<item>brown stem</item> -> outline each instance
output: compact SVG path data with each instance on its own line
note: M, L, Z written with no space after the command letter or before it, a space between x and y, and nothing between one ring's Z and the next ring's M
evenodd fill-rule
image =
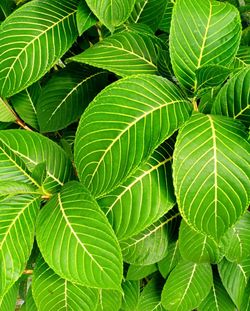
M24 274L29 275L33 274L33 270L32 270L26 269L28 270L24 270L23 273Z

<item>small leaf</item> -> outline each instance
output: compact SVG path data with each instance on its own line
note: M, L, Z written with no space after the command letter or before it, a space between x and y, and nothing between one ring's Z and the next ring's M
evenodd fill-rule
M12 311L16 310L16 302L18 295L18 282L17 282L10 288L4 296L0 298L0 307L1 311ZM34 310L29 310L32 311Z
M81 285L106 289L113 289L120 290L120 286L122 275L122 261L120 248L112 229L102 211L86 189L79 182L70 182L63 187L61 192L56 195L44 206L39 215L37 226L37 241L42 254L46 261L55 272L62 277L70 281ZM75 256L69 256L74 252ZM67 255L67 261L63 260ZM60 232L64 232L63 237Z
M136 309L138 302L140 294L140 283L138 279L138 281L134 281L126 280L122 285L123 291L124 293L122 303L121 310L128 311L133 311Z
M37 181L39 185L42 185L45 179L47 174L46 169L46 162L40 162L42 163L38 163L34 168L32 172L32 178L33 178Z
M161 301L164 308L170 311L172 310L177 311L189 311L194 309L198 307L202 301L208 294L212 285L212 272L210 264L201 264L193 263L185 261L181 261L170 274L164 286L162 293L162 299Z
M248 206L250 185L249 180L250 173L249 158L249 145L245 139L247 135L245 127L241 123L227 117L207 115L196 113L185 124L178 134L177 141L174 153L173 170L174 182L179 210L185 221L194 229L209 235L218 241L225 233L240 217L245 211Z
M61 278L51 269L49 267L44 261L42 257L40 257L36 264L34 275L32 283L32 288L33 296L39 311L58 310L66 311L69 310L81 310L92 311L96 309L98 301L98 290L81 286L70 282L66 280Z
M128 280L139 280L149 276L150 275L157 271L158 269L156 264L151 264L153 265L145 265L141 266L135 265L129 265L126 278Z
M177 241L169 244L167 256L161 260L158 264L158 267L161 274L165 279L168 275L175 267L179 262L181 258L180 252L179 249L179 241Z
M91 27L96 24L97 20L96 18L87 5L85 1L86 0L80 0L79 4L77 8L77 12L76 17L77 23L78 33L80 36L87 30Z
M16 117L15 113L8 103L5 101L0 97L0 121L3 122L15 122L17 117Z
M173 7L174 5L172 1L170 0L166 0L166 5L165 10L159 25L159 29L167 33L171 32L170 31L170 28L172 16Z
M122 301L122 296L121 292L113 290L109 290L101 289L99 291L99 302L96 311L116 311L120 310L121 305Z

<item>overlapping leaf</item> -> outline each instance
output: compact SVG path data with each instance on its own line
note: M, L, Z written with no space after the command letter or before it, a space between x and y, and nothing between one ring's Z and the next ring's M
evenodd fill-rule
M157 39L147 35L129 31L115 34L104 39L80 54L70 58L69 60L84 63L113 72L120 76L125 76L137 74L157 74L157 56L159 48Z
M15 283L22 273L24 269L31 252L33 244L36 219L38 214L39 206L39 196L24 194L22 195L8 197L0 201L0 298L6 293L11 286Z
M79 4L77 8L77 16L76 14L77 26L79 35L82 35L84 31L85 31L95 24L97 21L96 17L94 15L89 8L86 3L85 0L80 0Z
M52 198L40 212L37 225L37 239L39 247L44 258L55 272L62 277L70 281L81 285L106 289L113 289L120 290L120 286L122 275L122 261L120 248L112 229L105 216L89 193L80 183L74 182L70 182L63 187L61 192Z
M0 21L1 21L8 17L7 16L11 14L14 9L16 4L14 0L1 0L0 5Z
M166 4L165 10L159 25L159 29L168 33L170 32L170 28L172 16L173 7L174 5L172 1L170 0L166 0L167 3Z
M129 77L119 80L108 87L97 96L84 113L81 119L76 136L75 147L75 161L79 177L83 183L96 197L109 192L120 183L133 171L142 163L147 160L156 148L176 130L177 130L184 121L188 119L192 110L192 106L190 102L184 99L177 88L170 82L163 78L151 75L139 75L137 76Z
M36 0L28 3L13 13L1 24L0 39L0 94L6 98L23 90L43 76L71 46L77 37L77 28L75 18L78 0Z
M121 306L122 300L122 293L118 291L112 290L99 289L99 302L96 311L107 311L105 310L112 311L119 311Z
M38 311L37 307L34 300L32 292L32 286L30 286L26 296L25 302L22 306L20 311Z
M32 183L39 187L41 186L31 177L31 173L38 164L44 162L46 163L47 176L43 182L43 190L51 192L61 186L73 176L73 168L69 159L63 150L56 144L47 138L37 133L19 130L6 130L4 131L0 131L0 175L2 179L10 181L19 181Z
M3 122L14 122L16 119L16 115L12 108L11 108L9 104L0 97L0 121Z
M208 294L212 285L212 272L210 264L201 264L193 263L185 261L181 261L170 274L170 275L165 284L162 293L162 297L161 301L163 306L166 310L183 311L189 311L194 309L198 307L202 301Z
M3 297L0 298L0 305L1 311L14 311L16 307L16 302L18 295L18 287L19 283L18 282L14 284ZM37 310L33 310L31 311L35 311Z
M81 310L92 311L96 309L98 301L98 290L78 285L61 278L45 263L42 257L40 257L36 264L32 285L32 290L35 302L39 311L58 310L66 311L69 310Z
M237 53L234 64L235 69L236 68L242 68L246 67L250 65L250 46L240 46Z
M250 66L243 69L230 79L220 90L214 102L212 110L213 114L223 115L238 119L245 123L249 126L250 124L250 87L249 89L250 81Z
M195 71L204 65L216 64L226 66L230 65L234 59L240 42L241 30L240 16L238 10L234 7L227 3L221 3L217 1L203 0L178 0L174 7L170 33L170 51L174 72L180 83L187 89L196 91L197 85L197 80L195 76Z
M175 242L170 243L168 248L168 252L165 258L164 258L158 263L158 267L161 274L164 278L166 278L170 272L174 269L181 259L181 257L179 247L179 242L178 240Z
M192 227L219 240L222 236L239 218L245 211L248 205L249 195L249 178L250 174L249 165L249 143L244 139L248 136L242 123L229 118L220 116L205 115L197 113L186 123L179 133L174 154L173 171L175 187L178 205L181 213L186 222Z
M150 275L157 271L158 269L156 264L139 266L130 264L128 269L126 279L129 280L139 280L149 276Z
M138 302L140 294L140 282L139 280L135 281L127 280L122 284L123 292L123 298L122 303L121 310L128 311L133 311L136 309Z

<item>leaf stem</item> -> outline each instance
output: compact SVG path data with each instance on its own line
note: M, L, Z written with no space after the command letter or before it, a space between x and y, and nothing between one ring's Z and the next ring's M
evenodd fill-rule
M198 113L198 107L196 99L196 98L195 96L192 100L192 104L193 104L194 111L197 111Z

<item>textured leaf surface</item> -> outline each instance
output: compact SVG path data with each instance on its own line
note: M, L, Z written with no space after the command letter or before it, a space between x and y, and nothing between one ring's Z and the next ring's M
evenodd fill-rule
M222 115L228 116L239 120L246 123L246 125L250 126L250 87L249 89L250 81L250 67L249 67L242 70L234 76L222 87L217 96L213 105L212 112L213 114Z
M161 274L165 279L168 275L175 267L179 262L181 259L181 257L179 249L179 241L177 241L169 244L167 256L161 260L158 264L158 267Z
M250 281L248 281L248 284L246 288L242 299L242 303L240 309L242 310L249 311L250 309Z
M96 311L116 311L120 310L121 305L122 301L122 293L114 290L106 290L102 289L100 290L99 291L99 302Z
M157 220L170 209L172 208L175 203L174 193L172 183L172 177L171 164L173 148L173 141L169 140L157 148L147 163L140 168L119 187L97 202L103 208L119 240L120 239L125 239L140 232Z
M185 261L181 261L175 268L171 273L164 286L162 293L162 304L164 308L168 310L181 311L189 311L194 309L198 307L202 301L208 294L212 285L212 272L210 264L198 264Z
M156 148L176 130L177 130L184 121L189 118L192 108L191 104L183 98L178 89L170 82L163 78L151 75L140 75L122 79L109 86L96 97L82 116L77 132L75 144L75 161L80 180L96 196L107 193L120 183L134 170L144 161L146 161Z
M202 0L179 0L174 7L170 35L170 51L174 72L180 83L187 89L192 89L196 90L197 86L197 80L195 76L195 71L204 65L216 64L227 66L233 61L237 51L240 40L241 32L241 27L239 13L236 8L227 3L219 3L218 1Z
M34 300L32 293L32 287L30 286L26 296L25 302L22 306L20 310L21 311L38 311L37 307Z
M84 31L88 30L90 27L96 24L97 20L96 18L87 5L85 1L86 0L80 0L79 4L77 8L76 21L77 19L77 26L79 35L82 35Z
M34 238L36 218L37 218L39 207L39 196L34 196L26 194L23 195L8 197L0 201L0 297L5 294L8 289L14 284L21 275L24 269L32 249Z
M167 0L164 2L167 2L164 13L161 20L159 25L159 29L168 33L170 32L170 28L172 16L173 7L174 5L172 1L171 0Z
M219 276L214 276L214 281L212 285L212 288L210 292L207 296L202 302L198 308L198 311L209 311L213 310L220 311L235 311L235 306L220 280ZM247 309L243 309L241 310L245 310Z
M7 97L13 95L23 90L43 76L71 46L77 37L77 30L75 18L78 0L36 0L28 3L12 14L1 24L0 41L0 95Z
M122 276L122 261L120 248L112 229L104 215L95 201L90 195L88 191L78 182L70 182L63 187L61 192L52 198L42 210L39 215L37 227L37 241L42 254L46 261L55 272L62 277L82 285L93 287L119 290ZM70 256L73 252L74 256ZM65 255L67 259L65 262Z
M113 72L122 77L137 74L157 74L157 56L159 48L157 40L148 35L129 31L131 32L122 32L108 37L86 50L80 54L70 58L69 60L84 63Z
M6 130L0 132L0 174L1 178L10 181L34 182L29 175L38 163L46 162L47 175L43 183L43 188L47 191L53 191L73 176L73 169L70 161L65 153L57 144L45 137L37 133L20 130Z
M1 299L0 297L0 305L1 311L14 311L16 306L16 302L18 294L18 283L15 283ZM32 311L34 310L29 310Z
M42 132L49 132L59 130L67 126L79 118L88 104L98 93L106 85L107 81L106 73L92 68L81 66L78 64L72 64L56 74L51 78L43 89L38 101L37 110L38 121Z
M121 310L128 311L133 311L136 309L138 302L140 294L140 281L134 281L126 280L123 284L122 286L123 290L123 298L122 303Z
M120 25L124 23L128 18L132 10L135 3L135 0L104 0L100 2L101 1L95 0L86 0L86 2L90 8L93 12L106 27L113 31L115 27Z
M1 98L0 99L0 121L3 122L14 122L16 120L16 116L14 112L8 103L6 102Z
M15 181L0 181L0 191L1 195L9 195L28 194L37 194L37 189L33 186L29 184Z
M217 263L222 259L223 255L218 244L212 239L208 236L194 230L183 221L182 221L179 232L179 247L182 258L191 261L199 263Z
M243 68L248 66L249 64L250 66L250 46L240 46L237 53L235 60L235 62L234 67L239 68Z
M246 135L244 126L241 123L226 117L207 115L197 113L186 123L179 133L174 154L173 170L175 187L178 205L181 213L186 222L192 227L219 240L222 236L239 218L244 212L248 206L249 186L249 145L245 139Z
M38 129L37 112L37 105L38 99L40 95L41 89L39 83L35 83L29 87L21 92L11 97L11 102L14 108L17 113L21 118L26 123L33 127L33 128Z
M32 290L35 301L39 311L59 310L63 311L74 310L82 310L91 311L95 310L98 302L98 290L81 286L70 282L62 278L55 273L44 261L42 257L40 257L36 264L32 285Z
M156 264L139 266L138 265L134 265L130 264L128 269L126 279L129 280L139 280L144 278L152 274L158 270L157 266Z

